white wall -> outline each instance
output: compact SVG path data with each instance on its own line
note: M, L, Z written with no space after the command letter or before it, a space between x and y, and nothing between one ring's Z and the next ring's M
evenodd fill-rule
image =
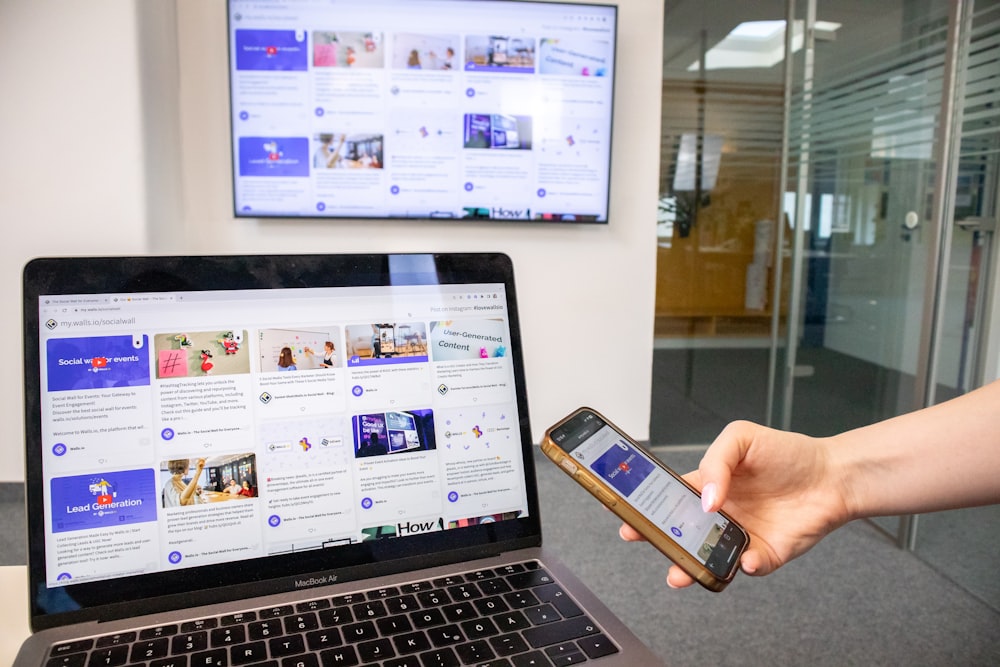
M659 156L660 78L663 4L657 0L621 0L610 225L569 227L451 223L234 220L231 211L225 3L220 0L90 0L3 0L0 4L0 79L9 95L0 112L9 159L0 161L0 197L7 218L0 292L7 313L20 312L19 270L28 257L43 254L431 251L505 251L513 257L520 300L531 419L536 442L547 425L581 403L602 409L639 439L648 439L655 271L655 218ZM9 464L0 469L0 481L22 481L22 402L8 399L0 408L0 457ZM0 392L8 398L21 396L21 376L11 373L0 378Z

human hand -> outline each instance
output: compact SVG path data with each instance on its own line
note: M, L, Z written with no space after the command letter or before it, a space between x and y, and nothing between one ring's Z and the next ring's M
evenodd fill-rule
M845 497L845 488L832 465L826 440L768 428L746 421L737 421L728 425L706 452L698 469L684 476L696 489L701 489L703 510L712 512L723 509L750 533L750 544L741 559L741 568L750 575L765 575L806 552L822 538L849 518ZM690 586L695 580L674 564L668 571L667 584L675 588ZM624 540L642 540L641 536L628 525L623 525L619 533Z
M196 467L200 470L201 470L205 467L206 463L206 459L204 458L199 458L196 463Z

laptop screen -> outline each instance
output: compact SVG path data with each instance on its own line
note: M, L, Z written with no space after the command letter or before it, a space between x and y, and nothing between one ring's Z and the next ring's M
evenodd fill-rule
M417 255L89 258L35 260L25 268L27 475L34 616L79 615L106 605L153 604L155 598L183 593L215 600L253 585L256 592L274 592L458 560L474 554L538 541L537 511L512 271L505 255Z

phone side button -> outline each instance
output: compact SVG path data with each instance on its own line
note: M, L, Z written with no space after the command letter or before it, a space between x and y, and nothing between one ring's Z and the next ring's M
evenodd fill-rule
M596 489L595 494L598 498L600 500L609 507L613 507L617 505L617 499L611 494L607 492L602 489Z

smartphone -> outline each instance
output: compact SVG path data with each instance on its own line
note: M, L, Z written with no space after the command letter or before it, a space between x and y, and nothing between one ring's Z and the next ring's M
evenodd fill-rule
M717 592L725 588L739 570L739 559L749 542L748 533L724 512L705 513L702 509L699 492L594 409L582 407L561 420L546 431L541 447L544 454L612 511L641 534L660 551L707 589Z

